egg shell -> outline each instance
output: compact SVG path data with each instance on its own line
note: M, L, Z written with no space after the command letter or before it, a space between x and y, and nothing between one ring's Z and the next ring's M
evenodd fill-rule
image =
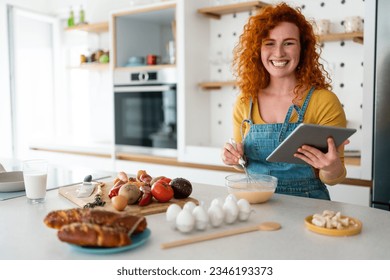
M176 229L176 220L177 216L180 212L183 209L177 204L172 204L167 208L166 215L166 219L169 224L170 224L173 229Z
M210 206L210 207L214 205L217 205L221 207L223 206L223 201L221 199L217 198L216 198L212 200Z
M239 212L238 219L243 222L248 220L250 216L251 212Z
M216 205L211 205L209 209L208 208L208 213L210 224L214 227L218 227L223 223L224 219L224 213L222 207L221 208L218 204Z
M232 200L236 202L237 202L238 199L237 198L234 194L230 194L225 198L225 202L227 200Z
M189 201L185 203L183 207L183 209L188 209L192 214L193 209L197 206L196 205L193 201Z
M234 200L230 199L229 199L227 200L226 200L223 206L224 215L225 219L224 219L227 224L231 224L235 222L237 220L239 212L239 209L236 202Z
M187 209L185 209L183 208L177 216L176 219L176 226L179 231L185 233L191 232L194 229L195 225L195 219L191 212Z
M193 211L192 213L195 219L195 228L198 230L205 230L207 227L209 220L208 214L207 213L205 209L201 206L196 206Z
M240 221L244 221L248 220L250 215L252 211L250 204L246 199L240 199L237 201L237 205L239 209L239 213L238 218Z

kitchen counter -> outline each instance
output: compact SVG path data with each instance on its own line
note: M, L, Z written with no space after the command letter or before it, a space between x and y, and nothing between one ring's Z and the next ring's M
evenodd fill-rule
M47 199L44 204L36 205L27 204L26 197L20 197L0 202L0 222L2 229L0 233L0 259L7 260L29 259L48 260L88 260L121 259L126 260L135 259L140 260L157 259L161 260L174 259L180 260L197 259L228 259L232 260L237 259L307 260L374 259L390 259L390 244L388 240L390 233L390 212L382 210L349 204L288 196L275 194L269 202L252 206L255 211L247 222L237 222L232 225L225 225L216 229L209 228L206 232L195 231L189 234L182 234L171 229L166 222L164 213L146 216L151 235L148 241L140 247L120 253L105 255L80 253L67 244L58 240L55 230L45 226L43 220L47 213L53 210L73 208L74 204L59 194L58 190L54 189L47 192ZM346 237L334 237L322 235L309 231L304 224L305 217L315 213L322 213L323 210L341 211L342 214L359 219L363 225L362 232L358 235ZM194 244L170 249L161 249L161 244L167 242L213 232L221 231L260 223L266 221L272 221L280 223L282 227L279 231L261 232L253 232ZM194 183L192 197L204 203L207 208L213 198L225 198L227 194L225 187Z
M180 161L175 158L167 157L138 154L133 153L117 152L115 156L115 160L120 160L145 163L149 163L188 168L194 168L208 170L227 172L240 172L230 167L225 165L216 165L187 162ZM80 145L76 146L68 145L34 145L29 148L35 151L58 153L61 154L76 155L89 156L103 158L112 158L114 148L110 145L98 145ZM346 157L345 161L348 175L353 174L342 182L342 184L355 186L370 187L372 186L372 181L368 180L359 179L360 170L360 157Z

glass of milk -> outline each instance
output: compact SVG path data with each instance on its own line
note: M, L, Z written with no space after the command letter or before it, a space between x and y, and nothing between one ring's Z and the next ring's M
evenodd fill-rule
M33 160L29 160L23 161L23 173L26 196L28 200L31 204L43 203L45 201L47 181L48 165L48 161L39 159L35 159Z

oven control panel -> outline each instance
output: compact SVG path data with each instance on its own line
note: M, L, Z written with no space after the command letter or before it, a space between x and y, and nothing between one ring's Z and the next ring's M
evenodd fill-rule
M130 75L131 81L156 81L158 73L156 72L139 72L137 73L131 73Z
M166 68L153 71L114 71L114 86L126 86L130 85L151 84L177 84L177 73L176 68Z

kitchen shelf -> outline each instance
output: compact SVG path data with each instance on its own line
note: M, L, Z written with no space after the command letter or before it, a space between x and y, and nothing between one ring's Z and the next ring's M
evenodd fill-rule
M358 43L363 44L363 32L354 32L350 33L333 33L324 35L320 35L318 36L318 40L321 42L334 41L349 40L353 40L353 41Z
M351 33L334 33L323 35L319 35L318 38L319 42L341 41L342 40L353 40L353 41L358 43L363 44L364 39L363 32L355 32ZM203 89L206 90L218 90L222 88L223 87L236 85L236 81L227 81L225 82L205 82L197 84Z
M225 5L221 5L206 7L199 9L198 8L198 13L203 14L208 17L216 19L220 19L222 15L243 12L261 8L269 5L271 4L260 1L250 1L248 2L238 3Z
M198 86L205 90L218 90L222 88L223 87L232 86L236 86L236 82L234 81L223 81L219 82L203 82L198 84Z
M108 32L109 28L109 23L107 22L101 22L99 23L85 24L73 26L74 27L68 27L64 29L67 31L82 31L94 33L99 33Z
M174 68L177 66L174 64L161 64L157 65L146 65L142 66L124 67L115 67L114 71L135 71L158 70L168 68Z
M68 68L73 69L91 70L101 71L104 71L109 69L109 63L84 63L77 66L71 66Z

